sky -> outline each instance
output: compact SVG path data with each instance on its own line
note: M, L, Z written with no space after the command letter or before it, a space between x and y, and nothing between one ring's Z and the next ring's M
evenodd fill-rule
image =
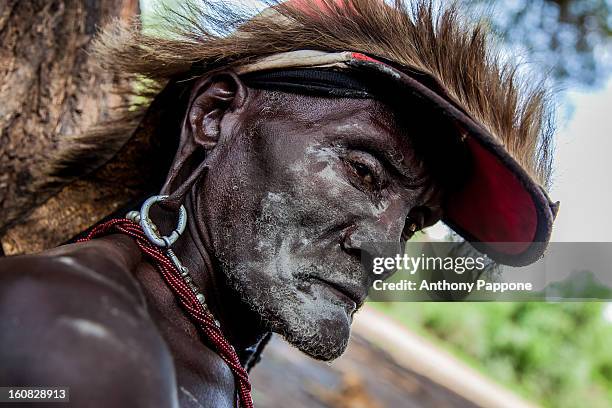
M552 236L552 241L585 241L608 242L612 241L612 167L612 82L610 78L604 88L592 91L569 90L566 104L570 104L570 116L565 125L560 128L556 138L557 144L555 158L556 162L552 188L550 194L552 199L561 201L561 205Z

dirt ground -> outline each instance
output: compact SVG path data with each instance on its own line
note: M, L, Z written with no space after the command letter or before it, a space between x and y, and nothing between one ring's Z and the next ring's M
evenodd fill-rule
M263 359L251 372L255 404L259 408L289 407L294 408L321 408L325 407L342 408L406 408L427 407L444 408L465 408L477 406L451 391L412 371L399 365L385 352L354 332L347 352L332 364L312 360L290 346L278 336L274 336L263 354Z

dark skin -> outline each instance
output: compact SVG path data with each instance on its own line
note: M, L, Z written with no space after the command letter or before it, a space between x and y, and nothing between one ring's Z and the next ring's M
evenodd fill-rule
M173 248L207 298L208 306L221 323L224 334L242 356L270 330L280 333L296 346L317 359L331 360L340 355L346 346L353 314L363 304L371 278L359 265L360 247L365 242L398 241L412 224L419 228L435 223L440 217L440 193L413 149L405 128L400 128L383 103L368 99L331 99L250 89L230 72L195 82L181 135L180 146L161 193L172 195L165 212L158 211L154 218L163 230L174 227L176 203L185 203L189 226ZM46 385L70 385L72 405L94 407L122 406L137 407L234 407L234 378L224 362L200 339L196 327L186 316L156 269L142 255L132 239L117 234L78 244L70 244L35 255L8 258L0 260L0 384L19 386Z

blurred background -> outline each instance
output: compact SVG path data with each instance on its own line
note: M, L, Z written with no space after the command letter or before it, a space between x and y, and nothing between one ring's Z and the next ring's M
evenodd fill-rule
M612 306L606 302L524 303L369 303L356 317L351 344L346 354L331 365L310 360L275 336L264 353L262 361L252 372L255 402L261 407L334 407L338 408L413 407L539 406L548 407L612 407ZM460 0L467 16L485 23L495 34L496 45L505 57L519 61L525 73L548 78L557 112L556 151L551 199L562 201L553 236L554 241L612 241L612 218L607 211L612 198L612 77L612 0ZM424 232L433 239L441 239L449 233L445 225L437 225ZM155 5L154 0L140 0L144 21ZM260 7L254 1L233 0L237 7Z

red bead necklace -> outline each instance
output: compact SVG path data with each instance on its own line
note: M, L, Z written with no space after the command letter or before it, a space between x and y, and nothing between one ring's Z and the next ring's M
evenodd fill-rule
M214 346L220 357L227 363L233 374L237 384L239 405L243 408L254 408L251 396L251 387L247 372L243 367L234 348L223 335L219 323L214 317L206 305L205 299L193 282L186 268L182 267L171 249L164 249L152 243L143 230L132 216L132 220L126 218L120 219L113 219L95 227L83 238L76 242L82 242L113 233L123 233L133 238L140 249L161 274L172 291L179 300L181 305L205 336Z

